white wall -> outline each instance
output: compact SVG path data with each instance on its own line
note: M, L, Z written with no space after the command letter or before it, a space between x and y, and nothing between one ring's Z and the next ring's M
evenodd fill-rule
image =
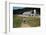
M5 28L5 1L4 0L0 0L0 35L6 35L4 34ZM43 13L42 13L44 17L43 18L44 22L45 21L44 23L46 23L46 14L45 10L46 12L46 0L6 0L10 2L21 3L29 3L33 4L31 3L37 4L41 4L39 3L44 4L45 4L44 8L45 6L44 11ZM28 32L24 31L26 32L22 31L24 32L16 31L16 33L13 33L13 32L6 34L9 35L46 35L46 33L44 32L34 32L26 31ZM46 31L46 30L45 29L45 31ZM45 25L46 25L46 24L45 24Z

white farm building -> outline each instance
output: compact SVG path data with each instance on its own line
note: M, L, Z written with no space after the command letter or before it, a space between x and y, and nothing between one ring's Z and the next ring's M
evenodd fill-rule
M24 12L23 15L32 16L36 16L36 10L34 10L32 14L32 11Z

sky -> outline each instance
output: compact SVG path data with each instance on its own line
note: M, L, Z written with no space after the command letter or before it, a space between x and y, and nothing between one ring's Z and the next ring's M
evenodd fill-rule
M23 7L13 7L14 10L25 8Z

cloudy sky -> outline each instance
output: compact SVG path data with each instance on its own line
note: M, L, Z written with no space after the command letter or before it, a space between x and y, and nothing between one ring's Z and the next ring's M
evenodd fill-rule
M14 10L25 8L23 7L13 7Z

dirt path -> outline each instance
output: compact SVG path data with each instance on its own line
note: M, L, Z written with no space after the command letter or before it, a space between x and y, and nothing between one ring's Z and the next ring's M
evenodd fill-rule
M22 23L21 26L22 27L30 27L30 25L26 23Z
M31 26L27 23L26 18L29 16L23 16L23 22L21 24L22 29L24 27L29 27Z

